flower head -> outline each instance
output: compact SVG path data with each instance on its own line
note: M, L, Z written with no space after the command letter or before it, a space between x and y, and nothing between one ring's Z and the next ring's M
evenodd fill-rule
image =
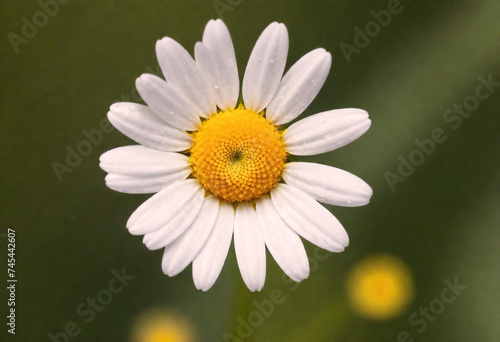
M233 237L237 260L243 279L250 290L258 292L264 285L266 269L266 248L289 277L299 282L309 276L308 259L300 236L329 251L341 253L348 244L347 233L335 217L316 201L343 206L361 206L369 202L373 190L363 181L346 171L314 163L287 162L288 155L312 155L327 152L348 144L363 134L370 126L367 112L359 109L332 110L313 115L294 123L284 130L281 126L297 118L310 104L326 80L331 64L331 54L320 48L311 51L295 63L283 76L288 50L288 34L285 26L276 22L269 25L260 36L249 58L241 88L242 102L238 104L240 85L234 49L228 29L221 20L212 20L206 26L202 41L195 44L195 60L182 46L168 37L156 43L156 52L165 80L150 74L141 75L136 82L137 90L148 106L132 103L115 103L107 114L113 126L141 145L120 147L101 155L101 168L108 172L105 183L112 189L127 193L157 193L135 210L126 226L133 235L144 235L144 244L150 249L165 248L162 263L163 272L170 276L176 275L192 262L194 283L197 288L206 291L214 284L221 271Z
M196 340L196 335L194 331L194 327L187 318L174 311L158 309L154 309L141 314L133 324L131 340L134 342L192 342Z
M356 265L349 276L347 282L348 297L354 310L362 316L366 318L377 320L389 319L397 316L403 312L413 298L413 283L411 274L407 267L401 260L389 255L375 255L366 258Z

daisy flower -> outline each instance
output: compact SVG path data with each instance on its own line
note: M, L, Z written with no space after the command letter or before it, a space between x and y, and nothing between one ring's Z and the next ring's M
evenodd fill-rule
M301 57L283 76L288 52L288 34L285 25L275 22L270 24L259 37L249 59L241 86L242 100L239 104L240 84L234 48L228 29L221 20L211 20L206 26L202 40L195 45L195 60L178 42L166 37L156 43L156 54L165 79L149 74L142 74L136 81L137 90L147 105L132 103L114 103L107 116L117 129L140 145L118 147L103 154L100 159L100 167L107 172L106 185L114 190L126 193L156 193L139 207L128 220L127 227L132 235L144 235L143 242L151 250L163 248L162 269L167 276L175 276L191 263L195 287L204 291L212 287L221 271L233 238L237 262L244 282L251 291L259 291L264 285L266 273L266 247L279 265L290 278L298 282L309 276L309 264L301 237L320 247L332 252L341 252L349 244L348 235L337 219L317 201L340 206L360 206L368 203L372 194L371 188L359 178L343 170L315 163L287 162L289 155L306 156L328 152L352 142L368 129L371 123L365 110L355 109L331 110L309 116L283 129L282 125L290 123L304 111L316 96L326 79L331 65L331 54L320 47Z
M409 269L403 261L391 255L372 255L359 262L354 266L349 275L346 283L348 299L355 312L365 318L375 320L384 320L393 318L403 313L410 303L414 295L414 289L412 275Z

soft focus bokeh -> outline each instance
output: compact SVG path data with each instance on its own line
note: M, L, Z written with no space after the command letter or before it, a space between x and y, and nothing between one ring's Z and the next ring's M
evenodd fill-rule
M1 156L0 281L1 341L171 341L349 341L500 341L500 152L500 2L496 0L401 0L338 0L332 1L264 0L58 0L1 0L0 5L0 68ZM241 278L232 248L216 285L207 294L194 289L190 267L173 279L161 274L161 251L148 251L139 237L130 235L124 225L130 215L148 196L121 194L106 188L97 158L107 150L132 143L127 137L103 125L109 106L116 101L140 101L133 85L142 72L158 73L154 42L166 35L178 41L192 53L208 20L222 16L231 31L241 76L259 33L272 21L285 22L290 36L288 67L308 51L321 46L333 54L333 68L321 92L302 117L330 109L353 107L368 110L373 124L368 132L356 141L334 152L298 159L318 162L348 170L368 182L375 192L370 205L358 208L327 207L343 224L350 236L350 246L342 254L330 254L306 242L311 268L310 277L299 285L286 278L269 254L266 284L260 293L249 293ZM16 229L17 322L15 337L6 333L7 297L6 287L7 227ZM383 254L392 261L376 263L380 288L364 294L371 311L386 310L391 314L365 315L350 297L372 275L373 268L359 266ZM405 298L391 294L389 286L409 286ZM66 161L67 154L78 147L86 154ZM68 167L58 178L53 162ZM410 284L400 284L402 271Z
M177 313L166 310L158 309L153 309L139 316L134 325L132 336L132 342L195 342L195 335L193 326L187 320Z
M413 298L414 294L413 281L411 274L406 265L400 260L389 255L375 255L367 257L354 266L346 282L346 289L348 297L353 309L361 316L368 319L379 320L384 320L396 317L404 311Z

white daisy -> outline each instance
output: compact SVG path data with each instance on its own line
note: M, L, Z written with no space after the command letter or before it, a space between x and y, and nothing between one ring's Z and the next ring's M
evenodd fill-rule
M250 56L242 82L242 103L238 105L239 79L234 49L228 29L221 20L212 20L206 26L202 41L195 44L195 60L178 42L166 37L156 43L156 52L165 80L150 74L142 74L136 81L137 90L148 106L132 103L115 103L111 107L107 117L117 129L141 145L120 147L104 153L100 159L102 169L109 173L106 177L106 185L114 190L127 193L156 193L134 212L126 224L131 234L144 236L144 244L151 250L165 248L162 263L163 272L169 276L177 275L192 262L193 277L196 288L206 291L214 284L222 269L233 237L237 261L244 282L251 291L258 291L264 286L266 271L266 247L279 265L290 278L298 282L309 276L308 259L300 236L318 246L332 252L341 252L349 244L348 235L337 219L317 201L340 206L361 206L369 202L373 191L363 180L345 171L325 165L303 162L287 162L288 154L302 156L324 153L348 144L363 134L371 124L366 112L359 109L332 110L313 115L294 123L286 129L279 128L298 117L314 99L328 76L332 56L322 48L315 49L298 60L283 77L288 49L288 34L285 25L274 22L263 31Z

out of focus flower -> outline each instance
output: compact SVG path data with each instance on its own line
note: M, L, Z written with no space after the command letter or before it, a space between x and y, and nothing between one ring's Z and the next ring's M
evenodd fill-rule
M411 301L414 293L412 277L408 268L401 260L389 255L377 255L368 257L355 265L347 281L347 291L348 297L353 308L357 313L365 318L379 320L389 319L400 315L406 308Z
M188 320L177 313L165 310L154 310L142 314L137 320L133 328L132 335L132 342L190 342L195 341L195 336L192 325L190 324Z

